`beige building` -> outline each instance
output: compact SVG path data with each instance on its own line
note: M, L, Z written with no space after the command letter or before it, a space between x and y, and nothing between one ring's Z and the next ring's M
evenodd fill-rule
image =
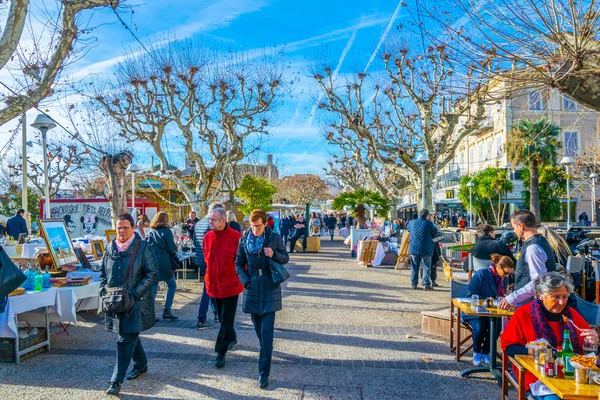
M437 212L462 212L462 206L458 198L459 181L463 175L472 175L488 167L505 168L513 182L514 190L508 195L509 213L522 206L521 193L524 188L520 179L519 166L515 166L507 160L506 144L510 139L510 131L512 126L517 124L522 119L538 119L545 116L561 127L561 139L563 146L558 160L565 154L581 160L582 152L597 148L599 139L598 124L599 113L584 107L555 90L545 89L520 88L512 91L507 82L499 82L491 91L491 97L498 97L485 106L485 116L483 127L479 132L464 139L457 150L454 159L442 170L438 172L433 192L434 202ZM577 203L577 215L585 210L591 217L590 185L581 177L582 172L588 177L589 173L580 170L570 172L576 178L572 184L572 201ZM464 122L464 118L459 124L459 129Z

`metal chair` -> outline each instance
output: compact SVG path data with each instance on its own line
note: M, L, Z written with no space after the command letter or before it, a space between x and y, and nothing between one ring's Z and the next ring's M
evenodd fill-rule
M600 305L589 302L583 299L576 295L577 305L577 310L589 325L596 327L600 326Z
M491 260L487 259L480 259L476 258L471 254L469 254L468 263L469 266L468 271L468 282L470 282L472 277L473 273L479 270L484 269L489 267L491 263Z
M467 337L461 339L461 327L466 329L471 333L471 327L467 324L461 322L459 313L456 309L452 301L453 298L463 298L467 296L468 292L468 284L455 281L451 279L450 286L450 350L452 352L456 352L456 360L460 362L460 358L472 348L472 344L468 346L463 350L461 348L466 342L472 338L471 334L467 335ZM455 341L455 336L456 338L456 344Z

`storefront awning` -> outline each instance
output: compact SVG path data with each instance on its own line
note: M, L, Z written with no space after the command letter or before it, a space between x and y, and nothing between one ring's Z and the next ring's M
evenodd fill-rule
M417 205L416 201L415 203L411 203L403 204L399 205L398 208L400 210L402 209L415 208Z

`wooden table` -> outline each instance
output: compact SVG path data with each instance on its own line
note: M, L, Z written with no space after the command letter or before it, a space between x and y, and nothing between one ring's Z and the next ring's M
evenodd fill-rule
M477 305L466 299L453 298L452 301L457 308L456 328L457 336L457 343L460 343L460 330L461 312L468 316L485 317L490 318L490 365L471 368L461 371L460 376L465 377L477 373L486 372L490 372L496 379L499 385L501 385L502 379L502 374L497 364L497 340L495 334L497 327L497 321L503 317L511 317L515 311L508 311L497 308L486 308L484 313L476 311L474 307L478 305L481 306L484 300L480 300ZM456 346L457 360L460 358L460 346Z
M574 379L564 379L550 378L540 372L534 361L533 356L527 355L516 355L514 358L517 362L534 375L547 386L557 395L562 399L586 399L595 400L599 399L600 391L600 386L593 384L586 384L576 383Z

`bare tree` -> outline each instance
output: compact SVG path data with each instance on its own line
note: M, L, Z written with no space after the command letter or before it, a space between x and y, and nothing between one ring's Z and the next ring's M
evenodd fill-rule
M318 107L336 117L328 126L325 136L328 142L339 145L349 151L361 150L357 160L366 160L366 166L372 159L386 168L396 180L400 177L419 186L424 184L426 188L426 206L432 203L431 187L436 173L452 160L459 145L464 138L480 130L487 98L487 87L482 85L483 75L475 79L471 73L459 78L454 77L454 65L449 59L447 46L430 46L422 55L410 52L407 45L390 42L382 57L386 73L381 82L370 80L367 74L360 73L351 78L335 79L330 68L323 67L313 73L323 95L323 100ZM415 159L419 153L425 153L430 161L425 164L425 182L421 182L421 170Z
M448 3L431 5L429 16L439 22L446 31L446 35L431 32L432 39L443 42L450 36L455 38L456 61L464 65L475 66L492 61L495 74L512 77L512 87L537 85L555 88L587 107L600 111L600 7L597 1L553 0L497 0L490 2L482 2L478 0L463 0L451 3L452 8L447 8ZM460 10L465 13L466 18L457 19L456 4Z
M174 181L186 200L202 213L219 176L227 166L238 162L244 158L244 143L248 138L267 134L270 118L289 88L283 80L283 64L275 61L249 60L238 54L225 55L221 53L207 54L203 43L184 41L171 43L163 49L154 51L152 58L129 59L118 67L116 80L107 87L97 91L95 98L117 122L121 130L121 135L130 141L141 141L149 144L160 161L162 173ZM165 140L169 133L184 140L183 150L195 173L184 178L179 171L172 171L167 168L169 164Z
M319 176L311 174L301 174L288 176L283 178L276 183L277 191L275 199L280 202L284 202L290 204L299 204L312 203L315 201L321 201L326 200L330 197L328 192L329 188L325 181Z
M56 2L58 16L53 16L50 11L33 17L29 0L12 0L5 9L4 28L0 36L0 71L11 73L13 81L10 86L6 85L0 93L0 125L5 123L22 114L54 93L55 84L60 74L70 62L73 62L76 55L81 53L85 44L86 27L81 27L80 13L85 10L108 6L117 7L120 0L75 0ZM27 21L42 21L41 28L30 25ZM24 35L27 27L29 36ZM47 3L44 7L52 7Z

